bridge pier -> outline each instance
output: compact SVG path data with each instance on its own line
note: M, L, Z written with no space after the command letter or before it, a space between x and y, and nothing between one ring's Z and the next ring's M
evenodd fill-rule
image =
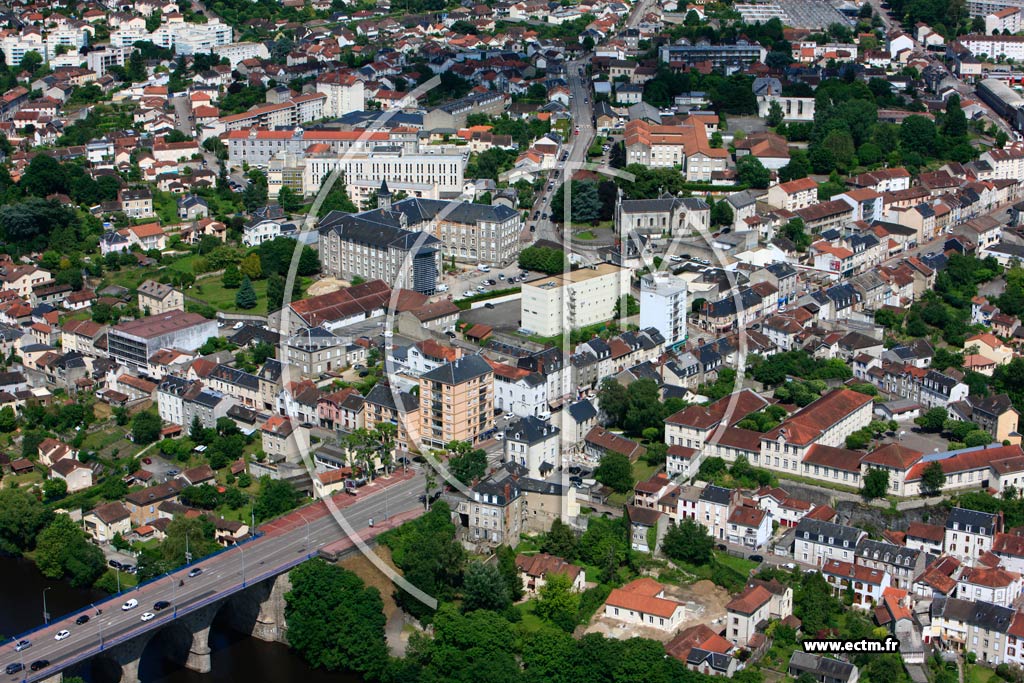
M120 683L141 683L139 675L140 656L127 658L120 662L121 666L121 674Z
M187 669L200 673L208 673L212 670L211 651L209 644L209 632L211 627L208 623L205 627L193 632L192 636L192 640L185 666Z
M251 635L256 638L268 642L279 642L286 643L285 595L292 589L288 573L277 576L274 580L269 594L266 599L260 602L258 615L252 628Z

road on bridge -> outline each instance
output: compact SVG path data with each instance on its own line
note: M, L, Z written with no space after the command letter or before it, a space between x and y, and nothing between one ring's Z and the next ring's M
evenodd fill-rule
M260 526L260 537L207 558L79 612L55 619L44 627L18 637L0 646L0 673L11 663L21 662L26 670L4 678L14 681L36 681L50 677L63 669L90 658L115 645L152 630L160 629L176 618L241 590L255 582L277 575L311 557L326 546L336 546L347 537L322 500ZM333 498L342 515L363 540L371 540L387 526L381 522L400 515L403 520L423 513L424 506L418 499L424 492L424 477L417 469L404 473L400 471L387 480L379 479L365 487L354 497L341 493ZM46 659L51 664L37 672L30 671L31 662ZM31 648L15 652L15 643L24 638L31 640ZM129 599L138 600L138 607L123 612L121 605ZM156 612L152 606L159 601L168 601L172 606ZM90 616L89 623L76 627L75 620L82 614ZM66 628L71 635L62 641L55 640L55 635ZM143 623L141 617L146 611L156 614L152 620ZM196 567L203 571L190 579L188 573ZM368 527L371 517L374 521L374 528Z

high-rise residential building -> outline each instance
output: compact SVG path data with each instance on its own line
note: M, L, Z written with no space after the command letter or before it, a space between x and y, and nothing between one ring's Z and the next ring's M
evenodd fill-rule
M686 341L687 335L687 315L688 311L687 286L684 280L666 272L655 272L641 278L640 315L640 328L645 329L653 327L664 336L666 346L670 347Z
M568 330L580 328L609 320L614 316L615 306L620 297L628 293L628 275L629 271L609 263L603 263L523 284L521 303L521 327L540 336L553 336Z
M471 355L456 359L421 375L419 379L420 399L421 439L426 446L441 447L453 441L464 441L475 443L494 428L494 372L483 356Z

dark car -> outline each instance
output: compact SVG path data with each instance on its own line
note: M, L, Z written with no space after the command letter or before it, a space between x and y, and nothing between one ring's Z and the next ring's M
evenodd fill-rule
M189 578L193 578L201 575L203 570L199 567L195 567L189 571L188 576Z
M726 545L724 544L719 544L718 543L717 548L719 551L726 551L727 549Z
M550 217L549 216L547 213L545 213L543 214L542 215L542 219L546 220Z
M570 474L577 475L581 473L582 469L581 467L577 465L572 465L574 466L570 466L568 470Z
M454 339L457 337L456 333L451 331L449 331L446 333L449 338Z
M537 220L539 218L540 214L540 212L536 210L533 216L533 220Z
M89 622L90 618L89 615L83 614L78 617L75 621L75 625L83 625Z
M153 608L154 611L160 611L169 607L171 603L168 601L162 600L154 603Z
M35 672L45 668L50 665L49 660L45 659L41 659L35 661L31 663L30 667L31 671Z
M7 665L5 669L6 674L9 675L15 674L20 672L24 669L23 665L19 662L15 662Z
M581 487L583 482L582 477L577 475L569 476L569 482L574 486Z
M490 309L494 309L495 307L493 303L488 302L486 303L485 304L485 308Z
M367 370L363 370L358 373L359 378L364 378L368 376L369 375L369 371Z
M535 225L531 225L530 228L530 232L536 232L536 227Z
M764 557L760 555L750 555L748 558L749 560L760 563L764 562Z
M112 568L119 569L123 568L122 567L121 563L113 559L108 561L108 565Z

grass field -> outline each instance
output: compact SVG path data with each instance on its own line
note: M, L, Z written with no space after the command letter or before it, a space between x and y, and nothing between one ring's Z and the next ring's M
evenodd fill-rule
M751 570L759 566L757 563L747 559L733 556L727 553L715 551L716 561L722 565L731 568L744 575L748 575Z
M224 287L220 278L214 277L202 281L191 288L189 295L206 303L218 310L225 311L230 311L255 315L262 315L267 313L267 301L266 296L267 280L257 280L252 283L257 296L257 304L254 308L245 310L238 308L235 304L235 300L238 289L228 289Z
M994 683L1001 680L993 671L977 664L974 665L964 664L965 669L964 676L965 683Z
M596 238L593 232L589 230L585 230L574 235L573 237L578 240L592 240Z

